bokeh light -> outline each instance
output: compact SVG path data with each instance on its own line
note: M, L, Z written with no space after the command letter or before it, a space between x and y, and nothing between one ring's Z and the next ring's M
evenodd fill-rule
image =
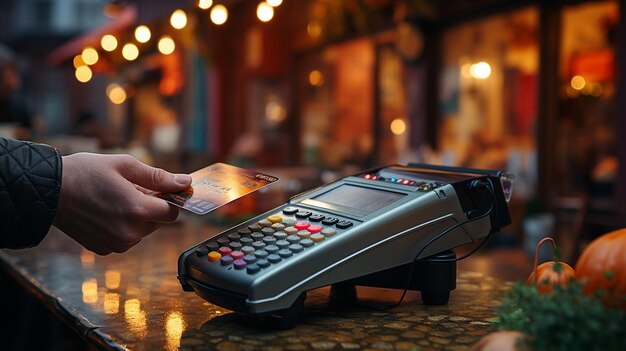
M143 25L139 25L135 30L135 37L137 41L141 43L145 43L149 41L151 37L151 32L150 30L147 26Z
M224 5L218 4L213 7L211 11L210 16L212 22L217 25L221 25L225 23L227 21L228 17L228 11L226 7Z
M581 90L585 87L586 83L585 78L579 75L577 75L573 77L572 78L570 83L572 87L573 88L577 90Z
M112 51L116 49L118 45L118 41L117 41L116 37L110 34L106 34L108 35L104 35L101 39L101 47L106 51Z
M205 10L211 7L213 3L213 1L211 0L199 0L198 5L199 8Z
M186 13L182 10L180 9L176 9L172 14L170 18L170 22L173 28L177 29L181 29L185 27L187 24L187 17Z
M162 36L164 37L161 37L158 43L158 50L164 55L168 55L174 52L175 48L175 43L171 37L167 36Z
M82 55L76 55L73 60L73 64L75 68L77 68L81 66L85 66L86 64L82 59Z
M275 7L280 6L283 2L283 0L267 0L267 2L270 6Z
M470 66L470 74L473 78L478 79L484 79L488 78L491 74L491 66L487 63L483 61L477 63Z
M81 54L83 62L84 62L88 65L92 65L96 63L98 61L99 57L99 56L96 50L92 47L87 47L85 48L84 48Z
M309 82L312 86L316 86L318 87L323 85L325 80L323 74L318 70L314 70L309 73Z
M406 130L406 124L403 119L399 118L396 118L391 122L390 127L392 133L396 135L402 135Z
M86 66L80 66L76 68L75 75L76 79L81 82L85 83L91 80L92 76L92 72L90 68L89 67L85 65Z
M117 84L112 83L107 88L107 93L108 97L112 103L117 104L121 104L126 101L127 96L126 91L122 87ZM111 279L111 283L115 283L112 281L115 280L113 276L109 277L105 276L106 280ZM117 285L119 286L120 277L118 275L117 280ZM112 275L115 273L111 273ZM108 288L108 282L107 285Z
M122 54L125 59L129 61L132 61L136 59L139 55L139 51L136 45L132 43L127 43L122 49Z
M271 6L266 2L262 2L258 4L257 9L257 16L259 20L263 22L267 22L271 20L273 18L274 14L274 10L272 6Z

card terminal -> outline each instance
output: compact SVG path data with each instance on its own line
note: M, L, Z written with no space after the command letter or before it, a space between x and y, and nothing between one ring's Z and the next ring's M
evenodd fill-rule
M501 172L418 164L393 165L361 172L319 187L291 198L287 203L207 239L182 253L178 263L178 277L184 290L193 291L211 303L245 314L279 318L285 327L293 327L302 308L307 291L329 285L343 284L419 290L424 304L447 304L451 290L456 288L456 256L451 249L483 239L511 222L507 205L512 189L512 177Z

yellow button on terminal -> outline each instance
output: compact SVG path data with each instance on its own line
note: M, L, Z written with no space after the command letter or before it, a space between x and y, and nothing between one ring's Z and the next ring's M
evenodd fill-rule
M208 253L208 260L212 262L214 262L220 260L221 256L220 252L212 251Z

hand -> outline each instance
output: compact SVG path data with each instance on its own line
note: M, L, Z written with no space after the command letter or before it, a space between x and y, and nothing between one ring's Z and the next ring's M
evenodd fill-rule
M191 176L182 174L173 174L146 165L129 155L106 155L81 153L63 157L63 173L56 217L53 224L87 249L101 255L106 255L112 252L124 252L137 243L145 236L159 228L162 223L175 221L178 215L178 209L161 199L146 194L139 189L145 189L163 192L183 191L191 185Z

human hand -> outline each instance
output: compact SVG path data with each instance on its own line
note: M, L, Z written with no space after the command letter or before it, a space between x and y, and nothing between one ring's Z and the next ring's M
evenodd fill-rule
M186 190L192 182L190 175L174 174L146 165L129 155L105 155L85 153L79 153L63 157L63 173L56 217L53 224L87 249L101 255L106 255L112 252L124 252L137 243L145 236L159 228L162 223L175 221L178 215L178 209L161 199L146 194L139 189L145 189L163 192L174 192Z

